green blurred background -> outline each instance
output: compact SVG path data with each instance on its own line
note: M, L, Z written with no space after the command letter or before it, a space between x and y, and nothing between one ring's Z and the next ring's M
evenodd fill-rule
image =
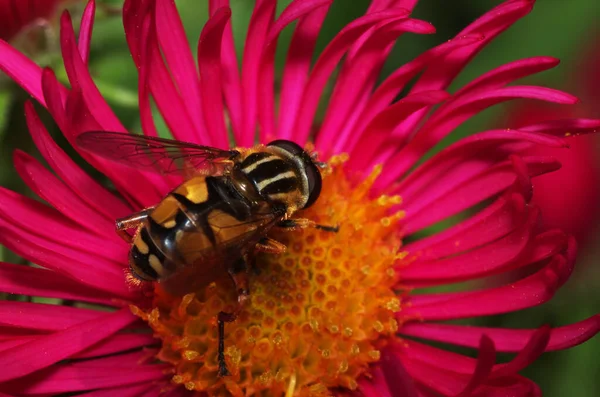
M526 82L563 89L582 97L585 102L580 105L588 117L600 118L600 91L591 96L581 66L595 49L600 50L598 23L600 19L600 0L539 0L533 12L498 38L475 58L451 87L452 91L492 68L513 60L534 55L549 55L562 59L561 66L532 78ZM113 12L123 3L119 1L100 0L92 44L90 67L96 83L123 123L131 129L139 131L139 121L137 113L137 74L127 48L120 17ZM600 305L598 258L598 218L590 216L588 237L580 248L578 266L572 278L550 303L518 313L480 320L476 323L504 327L535 327L545 323L557 326L582 320L597 312ZM600 339L596 338L572 350L548 354L524 371L524 375L535 380L549 397L576 396L600 396ZM384 76L426 49L451 38L469 23L501 1L450 0L421 0L413 16L434 23L438 34L426 36L404 35L397 44L383 72ZM23 104L28 96L5 77L0 75L0 185L31 195L17 177L12 165L12 153L15 148L38 154L24 125ZM66 80L60 61L57 41L58 33L55 20L33 44L21 39L15 43L40 63L52 66L62 80ZM362 14L368 5L368 0L336 0L328 17L317 48L322 49L329 39L350 20ZM177 0L193 48L206 19L205 1L193 0ZM459 128L445 144L469 134L496 126L508 117L509 107L496 107L483 113ZM248 0L232 0L233 22L237 48L240 53L253 2ZM49 117L45 120L59 143L66 144ZM20 260L4 248L1 259L12 262ZM76 21L82 10L81 4L72 4L70 8ZM280 42L285 43L292 33L288 28ZM596 177L587 182L595 187L600 181ZM280 51L277 62L281 66L284 53ZM160 131L167 133L163 125Z

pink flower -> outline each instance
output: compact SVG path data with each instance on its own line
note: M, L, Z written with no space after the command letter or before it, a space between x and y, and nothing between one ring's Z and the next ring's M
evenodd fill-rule
M167 296L159 286L143 289L128 285L124 275L129 247L114 232L115 219L155 204L181 181L141 172L81 151L81 156L111 179L120 196L113 194L84 173L51 139L30 103L25 110L32 137L54 174L25 152L14 153L17 173L49 206L1 188L0 193L0 242L40 267L26 267L5 263L0 266L0 290L10 293L63 299L92 305L63 306L22 302L1 302L3 325L0 329L0 390L18 396L78 393L89 396L179 396L199 392L245 395L267 390L272 395L285 395L450 396L541 395L538 386L518 373L545 351L569 348L590 338L600 330L600 316L558 328L500 329L449 324L444 321L513 312L544 303L568 280L576 260L575 240L559 230L540 229L538 208L532 204L531 178L557 169L559 165L553 158L525 155L534 146L566 147L564 133L583 134L599 128L600 121L588 119L559 120L524 126L517 130L494 130L477 133L456 143L415 168L422 156L460 124L489 106L512 99L527 98L572 105L574 96L549 88L507 84L557 65L558 60L544 56L519 60L494 69L452 94L445 91L456 75L488 42L532 10L533 1L508 0L481 17L453 39L425 52L376 86L377 76L395 40L404 33L433 34L432 25L409 17L416 0L373 1L366 14L346 26L311 65L315 40L332 1L326 0L295 0L275 19L276 0L257 0L249 27L240 73L234 48L227 0L210 0L210 18L199 37L197 65L190 51L173 0L127 0L124 7L124 25L132 57L139 70L139 108L144 134L157 135L150 104L152 99L176 139L226 148L230 130L238 146L252 146L257 129L260 142L288 138L302 145L311 140L331 169L318 202L302 215L319 222L342 225L336 234L307 230L276 236L290 248L283 256L260 256L262 273L250 279L251 301L235 323L227 324L227 362L233 376L218 378L214 315L234 299L230 284L221 282L183 298ZM71 144L85 130L126 131L97 90L87 68L95 4L91 0L83 16L80 35L76 39L68 13L61 19L61 47L71 89L59 85L51 70L40 68L4 42L0 42L0 67L48 110ZM539 270L515 282L491 288L469 287L458 292L412 293L419 288L463 282L503 273L535 263ZM276 40L284 27L297 21L278 92L273 91ZM417 240L411 235L484 202L484 208L446 230ZM321 126L313 131L319 99L336 66L341 67ZM478 359L443 350L406 336L478 349ZM512 361L496 363L496 352L516 352ZM409 81L419 76L406 97L393 101Z

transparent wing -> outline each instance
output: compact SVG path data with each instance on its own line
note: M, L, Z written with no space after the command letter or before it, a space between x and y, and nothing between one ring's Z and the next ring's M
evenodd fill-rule
M226 150L179 141L124 133L103 131L92 131L83 133L77 137L76 142L79 147L89 152L119 163L145 171L151 171L163 174L183 173L194 173L211 175L220 173L227 164L224 160L232 159L240 153L235 150Z
M227 270L231 266L258 243L274 225L283 219L284 213L271 209L267 209L254 213L247 219L243 221L235 221L228 213L213 209L204 220L198 219L194 220L198 229L198 233L188 232L179 240L177 250L182 257L187 258L188 261L171 276L161 281L163 288L168 292L175 295L181 295L196 291L209 283L227 275ZM207 223L213 232L218 243L215 247L197 243L205 236L204 231ZM205 248L197 248L201 245Z

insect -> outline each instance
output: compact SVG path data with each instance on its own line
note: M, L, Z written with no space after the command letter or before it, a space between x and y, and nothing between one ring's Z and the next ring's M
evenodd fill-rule
M229 276L235 286L238 298L238 310L232 313L220 312L217 317L219 340L218 352L219 376L229 375L224 356L224 324L235 320L237 313L249 296L248 283L249 272L254 265L255 254L259 252L280 253L286 249L285 245L266 236L271 229L295 230L307 227L314 227L333 232L337 231L337 227L319 225L307 219L292 217L297 211L311 206L319 197L322 182L321 171L326 165L316 160L316 154L310 154L292 141L278 140L248 149L240 148L226 150L173 140L114 132L94 131L81 134L77 139L78 146L91 153L145 171L153 171L165 175L181 173L186 179L156 205L115 221L117 231L131 246L129 257L130 275L144 282L158 282L169 293L179 295L197 291L220 278ZM132 236L127 229L136 229Z

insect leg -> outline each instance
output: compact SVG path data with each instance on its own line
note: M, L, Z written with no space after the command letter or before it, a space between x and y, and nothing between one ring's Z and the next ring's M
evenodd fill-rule
M282 221L277 224L277 227L285 229L292 231L306 228L311 227L325 231L337 233L339 230L339 226L332 226L316 224L316 223L308 219L304 218L299 218L295 219L287 219Z
M121 236L126 242L131 243L133 238L126 230L132 228L138 227L141 222L146 219L149 214L154 208L153 206L142 211L133 214L126 217L117 219L115 223L116 230L119 236Z
M224 352L225 347L224 344L225 334L224 326L226 322L234 322L242 308L249 296L248 283L248 271L249 269L245 258L241 257L236 261L227 270L235 285L238 296L238 307L234 313L219 312L217 319L218 327L218 336L219 340L218 345L218 363L219 365L218 376L229 376L230 374L229 370L227 369Z
M262 252L272 254L280 254L286 251L287 247L283 244L275 240L265 237L258 242L255 247L256 252Z
M231 322L235 320L237 316L233 313L219 312L217 319L218 327L218 366L219 364L218 375L219 377L230 376L231 374L227 368L224 352L224 341L225 337L224 328L225 322Z

